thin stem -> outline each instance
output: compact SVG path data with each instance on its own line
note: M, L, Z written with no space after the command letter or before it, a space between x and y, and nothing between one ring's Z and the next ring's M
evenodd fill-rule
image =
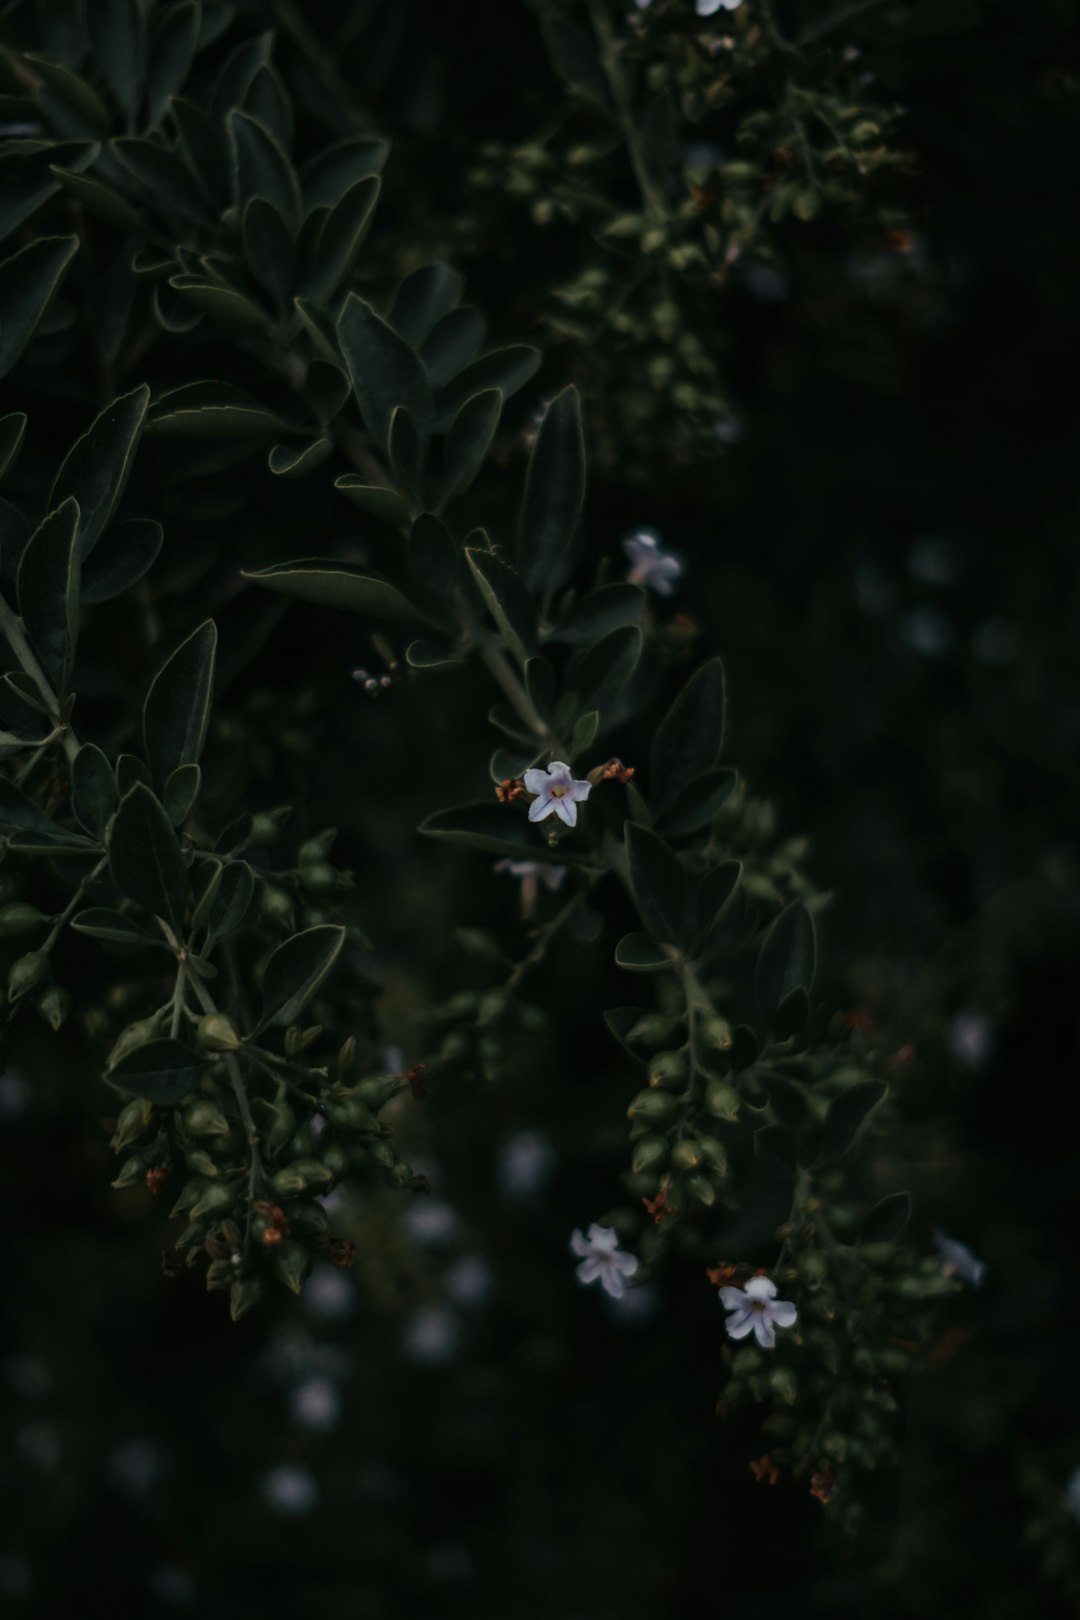
M546 742L553 742L546 726L537 712L497 638L491 635L482 635L479 639L477 645L480 656L520 719L538 738Z
M109 862L107 853L91 871L83 877L64 910L57 918L49 934L40 949L45 955L51 951L64 927L70 919L80 902L85 892L99 876Z
M29 778L39 762L53 742L63 734L63 727L56 726L49 735L38 743L33 754L16 775L16 784L21 787Z
M0 593L0 629L23 670L37 685L42 697L50 707L52 715L62 739L64 750L69 762L73 763L78 751L78 742L61 713L60 703L41 667L26 636L21 621Z
M232 1089L235 1096L248 1144L250 1157L247 1221L245 1235L245 1246L250 1248L253 1217L253 1205L265 1174L259 1149L259 1133L251 1109L250 1102L239 1064L234 1054L228 1051L224 1055ZM191 973L188 978L197 1000L207 1014L217 1014L219 1010L209 990L197 973Z
M177 975L172 999L170 1005L170 1038L177 1039L185 1003L185 991L187 972L185 961L181 960L178 964Z
M535 942L528 953L516 966L506 982L506 990L516 990L530 970L543 959L552 940L581 903L606 874L606 868L591 875L585 885L577 891L555 917L541 928Z
M600 50L602 63L610 88L617 119L625 141L630 159L646 210L657 223L666 219L666 205L648 170L620 57L619 44L609 19L603 0L587 0L590 17Z

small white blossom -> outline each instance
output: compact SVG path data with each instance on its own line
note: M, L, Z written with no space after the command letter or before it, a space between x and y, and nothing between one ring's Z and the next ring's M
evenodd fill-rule
M568 764L553 760L547 769L533 768L524 773L523 781L526 791L535 796L529 808L529 821L539 822L554 812L568 827L574 828L577 821L577 803L586 801L590 793L592 784L585 780L573 780Z
M501 1192L515 1199L528 1199L539 1193L552 1177L557 1163L557 1155L550 1141L538 1132L522 1131L514 1134L499 1147L496 1158L495 1173Z
M1080 1521L1080 1465L1072 1470L1066 1482L1064 1492L1064 1504L1066 1508L1076 1519Z
M976 1257L970 1248L949 1236L939 1229L934 1233L933 1243L942 1260L942 1271L947 1276L954 1276L969 1283L975 1288L981 1288L988 1268L986 1263Z
M968 1067L976 1070L984 1067L994 1049L994 1031L990 1020L977 1011L966 1010L956 1013L950 1021L948 1029L948 1044L953 1056Z
M297 1516L309 1513L317 1506L319 1499L319 1488L314 1476L309 1469L297 1463L282 1463L272 1468L263 1476L260 1489L263 1497L273 1509L284 1515Z
M767 1276L754 1276L748 1282L745 1290L730 1286L719 1289L721 1304L730 1313L725 1325L729 1336L736 1340L744 1338L753 1332L761 1348L775 1348L775 1327L787 1328L795 1324L798 1311L793 1303L776 1299L777 1287Z
M655 530L640 529L624 537L621 547L632 565L627 576L629 583L642 585L664 598L673 595L675 582L683 575L683 564L674 554L664 549Z
M406 1352L412 1360L424 1365L433 1366L443 1365L451 1360L456 1352L461 1338L461 1331L457 1316L451 1311L438 1305L419 1309L410 1319L405 1330L404 1341Z
M525 881L539 882L553 892L558 890L565 878L567 870L565 866L538 861L526 860L514 860L509 858L498 861L494 868L496 873L509 875Z
M316 1432L328 1432L336 1426L341 1417L342 1401L337 1386L327 1378L317 1377L305 1381L291 1392L290 1405L294 1421L300 1426Z
M599 1280L604 1289L612 1298L619 1299L624 1295L628 1280L636 1274L639 1264L636 1257L621 1250L617 1233L594 1222L589 1226L587 1235L575 1229L570 1242L570 1249L582 1260L576 1269L577 1278L585 1286Z
M721 9L730 12L736 10L742 4L742 0L695 0L695 9L698 16L703 17L711 16Z

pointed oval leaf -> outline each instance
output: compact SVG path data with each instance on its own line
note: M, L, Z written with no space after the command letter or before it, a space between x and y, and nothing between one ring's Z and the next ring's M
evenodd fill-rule
M28 419L24 412L12 412L0 418L0 479L6 476L12 469L18 457L25 435Z
M673 959L671 952L641 933L633 933L623 937L616 946L615 955L616 964L626 970L637 972L656 972L671 968Z
M305 211L309 213L320 207L331 208L362 179L380 174L385 165L390 149L389 142L380 138L363 136L342 140L320 152L302 168L301 177Z
M670 837L687 837L699 831L714 819L738 783L738 772L729 767L719 767L705 772L686 785L657 816L657 827Z
M160 396L149 409L146 426L148 434L161 437L230 438L277 438L285 425L272 411L239 389L225 383L206 381L185 384Z
M852 1144L865 1122L885 1099L889 1088L884 1082L868 1079L849 1086L830 1101L823 1125L821 1143L821 1157L826 1160L840 1157Z
M184 86L199 40L200 6L197 0L179 0L160 17L150 40L146 78L146 127L153 128L162 120L170 99Z
M725 714L725 681L722 661L717 657L702 665L684 686L658 728L650 755L650 779L651 795L658 810L670 805L693 780L718 764L723 749Z
M686 879L678 859L660 837L644 828L628 822L625 828L626 849L631 890L647 934L661 943L681 944L683 930Z
M169 1038L159 1038L147 1042L126 1054L106 1075L109 1082L125 1092L162 1107L173 1106L193 1089L206 1066L206 1061L181 1041Z
M94 605L115 599L143 579L159 555L163 541L162 525L154 520L134 519L110 526L84 565L81 572L80 599L83 605Z
M438 397L436 428L440 430L448 426L464 403L476 393L498 388L506 399L519 390L534 375L540 364L540 351L528 345L514 345L490 353L464 367L442 391ZM438 331L431 336L433 342Z
M80 513L80 548L83 559L89 555L112 518L127 483L146 415L150 394L147 385L141 385L108 406L95 420L86 434L72 447L59 470L49 500L50 510L70 496L78 502Z
M352 271L371 225L381 186L378 176L372 175L360 180L334 202L322 223L314 251L314 266L306 282L306 294L314 303L324 305L332 298Z
M102 750L93 744L83 744L76 756L72 770L72 809L77 819L87 832L101 838L120 800L114 770Z
M201 770L197 764L187 763L179 766L170 774L165 784L162 799L162 804L168 818L174 827L180 828L197 800L201 785Z
M429 384L421 361L405 340L356 294L350 293L346 298L337 322L338 342L350 376L354 394L369 432L383 450L387 447L392 414L396 406L403 405L409 410L422 436L427 433L432 414L432 402Z
M773 922L763 942L756 964L754 984L757 1004L767 1018L772 1019L783 1001L794 989L801 988L809 995L812 988L816 966L816 937L812 916L801 901L794 901Z
M345 939L345 928L331 925L319 925L292 936L277 947L268 960L263 979L261 1028L289 1025L294 1022L316 994L340 955Z
M492 389L477 394L463 404L452 422L445 442L442 500L444 506L468 490L483 465L495 434L503 407L503 396L500 390Z
M406 528L409 523L409 507L399 492L388 488L372 485L356 474L343 474L334 481L334 488L360 508L391 528Z
M259 120L234 106L228 115L227 123L233 160L234 201L241 212L250 197L263 197L275 207L294 235L299 228L301 204L299 182L290 162L276 139Z
M131 917L110 908L94 907L80 912L72 919L71 926L74 930L87 936L143 950L150 944L167 949L164 940L156 938L149 930L143 927Z
M5 377L26 349L51 303L78 248L78 238L70 236L38 238L0 263L0 378Z
M563 616L551 633L550 639L575 646L590 646L602 637L621 627L639 625L644 606L644 595L639 587L625 582L600 587L575 602Z
M142 717L144 749L155 786L162 791L171 775L181 766L196 764L200 758L208 725L217 646L217 630L213 621L209 620L194 631L175 651L157 673L147 694Z
M441 319L421 347L421 355L432 389L442 388L475 359L482 345L485 331L484 321L478 311L470 306L452 310ZM478 391L488 391L501 385L488 381L463 397L461 405Z
M242 576L269 589L305 602L380 618L414 621L422 616L396 587L386 580L328 559L311 559L275 565L263 570L246 572Z
M87 20L95 60L107 84L121 108L130 127L135 121L141 98L146 65L146 24L143 0L94 0L87 10Z
M458 304L463 288L463 279L458 273L441 262L416 269L405 277L395 293L389 317L390 323L415 350L421 347L439 321Z
M544 862L579 865L587 861L587 857L563 843L554 851L545 843L536 826L510 808L488 800L445 809L431 815L419 827L421 834L486 853L528 858Z
M563 390L547 408L530 455L518 530L518 567L529 590L542 590L549 598L565 578L567 559L581 516L585 495L585 447L579 392L572 385Z
M497 554L480 546L466 546L465 554L484 599L503 636L522 666L536 650L536 634L535 609L516 571Z
M70 496L45 518L27 543L19 563L17 588L20 614L44 672L61 703L67 695L78 632L79 550L79 504Z
M177 837L162 807L149 788L137 782L123 798L114 818L110 840L110 865L114 881L122 893L154 915L163 918L178 932L188 894L187 871Z
M301 477L323 465L333 452L333 439L322 438L300 447L289 445L275 445L268 453L268 468L275 476L293 479Z
M905 1190L884 1197L868 1212L861 1225L859 1232L859 1242L892 1243L900 1237L910 1221L912 1206L911 1194Z

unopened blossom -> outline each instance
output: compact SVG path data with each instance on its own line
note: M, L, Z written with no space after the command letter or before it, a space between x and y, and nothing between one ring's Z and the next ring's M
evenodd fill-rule
M568 869L564 866L541 861L525 860L516 860L507 858L499 861L494 868L496 873L509 875L524 881L539 882L553 892L558 890L565 878Z
M631 565L627 578L630 583L641 585L663 597L669 597L673 594L675 582L683 575L683 563L661 545L659 536L654 530L642 529L625 536L622 547Z
M592 784L585 780L574 780L569 767L565 762L554 761L546 768L534 768L526 772L523 779L526 791L535 796L528 812L530 822L539 822L554 813L569 827L573 828L577 822L577 803L588 799Z
M592 1222L586 1235L575 1229L570 1242L570 1249L582 1260L576 1269L577 1278L584 1286L599 1281L606 1292L613 1298L621 1298L625 1292L628 1280L636 1274L639 1263L636 1257L621 1250L617 1233L613 1230Z
M736 1340L744 1338L753 1332L760 1346L771 1349L775 1347L775 1329L793 1326L798 1316L794 1303L776 1299L777 1287L767 1276L754 1276L748 1282L745 1290L730 1285L719 1290L722 1306L730 1313L725 1325L729 1336Z
M947 1276L954 1276L976 1288L981 1288L988 1266L974 1254L972 1250L962 1243L950 1237L940 1229L934 1233L933 1240L934 1246L942 1259L942 1271Z

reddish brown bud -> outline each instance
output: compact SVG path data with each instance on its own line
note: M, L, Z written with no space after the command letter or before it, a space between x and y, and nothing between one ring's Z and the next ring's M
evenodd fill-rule
M779 1480L779 1472L770 1455L766 1454L755 1461L750 1462L749 1467L758 1484L766 1483L773 1487Z
M508 804L523 796L525 792L524 783L519 779L507 778L495 787L496 799L502 804Z
M168 1178L168 1169L159 1166L148 1169L145 1179L148 1190L155 1196L161 1192Z

